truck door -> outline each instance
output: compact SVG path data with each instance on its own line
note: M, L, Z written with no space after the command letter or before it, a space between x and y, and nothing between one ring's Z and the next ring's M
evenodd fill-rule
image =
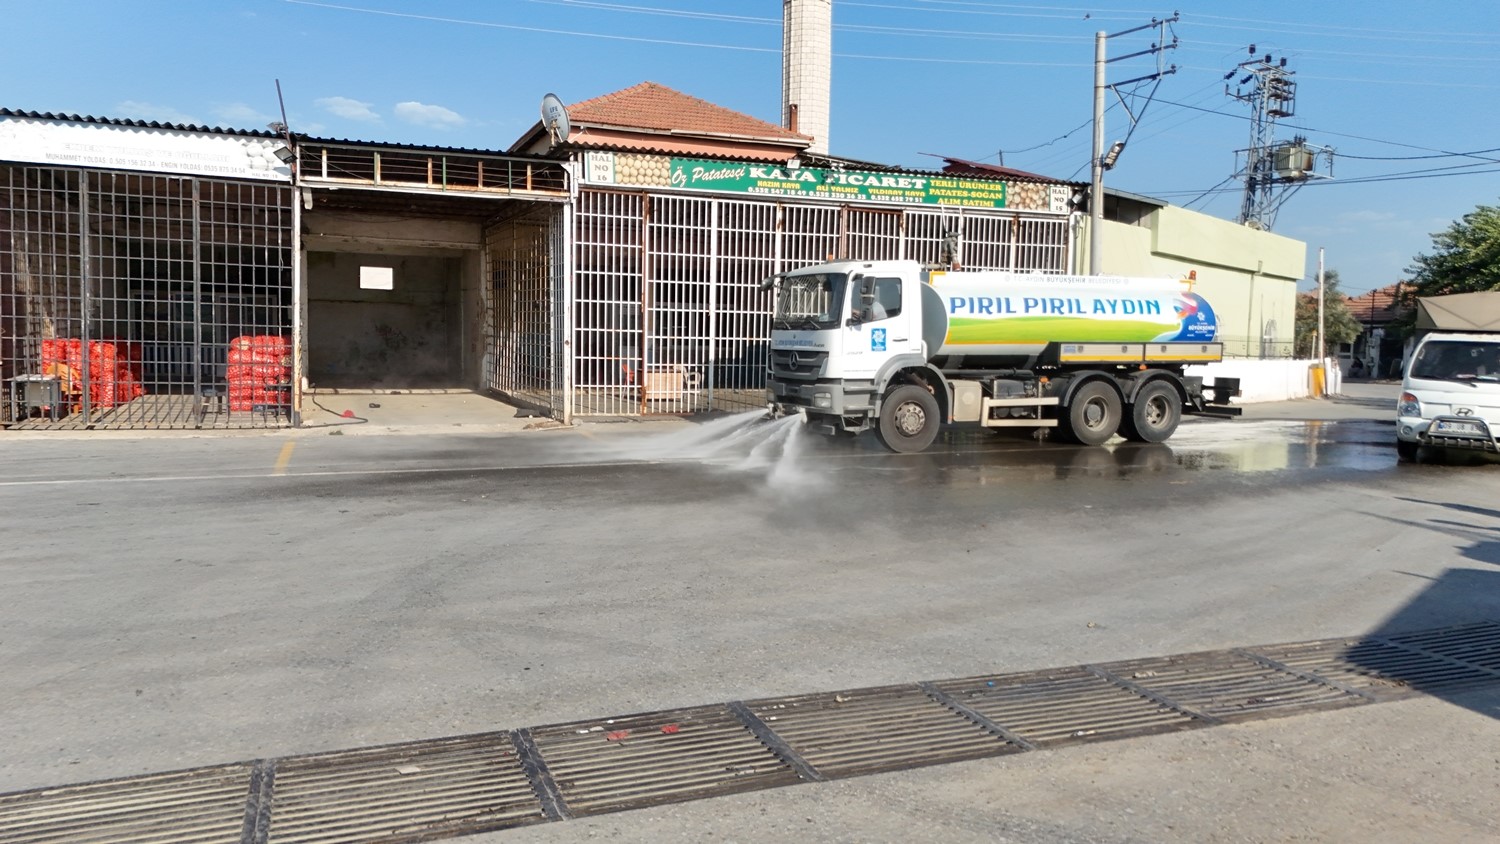
M919 314L919 309L910 305L920 291L905 289L905 280L896 276L872 276L862 277L850 288L850 319L846 321L845 347L848 353L849 377L873 377L890 358L912 351L913 343L920 344L920 331L912 331L910 327L913 314Z

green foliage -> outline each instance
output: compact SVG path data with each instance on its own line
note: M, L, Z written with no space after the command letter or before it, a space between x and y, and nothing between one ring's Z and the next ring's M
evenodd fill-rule
M1362 332L1362 325L1350 311L1339 289L1339 278L1337 270L1328 269L1324 274L1324 328L1326 335L1326 347L1330 354L1337 353L1338 344L1351 342ZM1318 327L1318 297L1316 290L1311 293L1299 295L1296 304L1294 335L1295 355L1301 359L1317 356L1318 350L1314 348Z
M1445 230L1433 236L1433 254L1419 254L1407 270L1411 285L1404 299L1409 303L1411 298L1500 289L1500 207L1481 205Z

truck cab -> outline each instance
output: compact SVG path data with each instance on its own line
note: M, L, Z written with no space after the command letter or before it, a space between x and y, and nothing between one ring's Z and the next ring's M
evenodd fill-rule
M885 374L901 363L926 364L921 327L922 308L911 300L920 298L920 278L910 262L839 262L818 266L811 271L787 273L773 278L778 294L773 316L768 401L781 412L801 410L829 433L865 428L861 421L876 409L876 389Z
M1433 333L1425 336L1416 346L1405 371L1397 411L1397 451L1402 460L1414 460L1421 447L1448 450L1475 450L1493 453L1500 451L1500 367L1500 334L1470 333Z

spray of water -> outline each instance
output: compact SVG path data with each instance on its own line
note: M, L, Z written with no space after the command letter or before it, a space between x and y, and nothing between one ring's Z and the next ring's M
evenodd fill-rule
M805 488L814 484L817 476L807 466L804 457L809 435L801 417L795 415L769 421L763 411L749 411L709 422L688 430L648 436L628 444L618 444L618 449L631 459L693 461L720 467L730 471L763 475L771 487L781 490Z

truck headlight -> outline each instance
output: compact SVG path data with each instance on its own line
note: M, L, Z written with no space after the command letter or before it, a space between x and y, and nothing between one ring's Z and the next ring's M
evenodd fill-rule
M824 392L819 392L814 394L814 406L820 408L831 408L832 404L832 398L830 393Z
M1413 417L1422 418L1422 412L1421 403L1414 394L1407 392L1403 392L1399 397L1397 406L1398 416L1403 417Z

